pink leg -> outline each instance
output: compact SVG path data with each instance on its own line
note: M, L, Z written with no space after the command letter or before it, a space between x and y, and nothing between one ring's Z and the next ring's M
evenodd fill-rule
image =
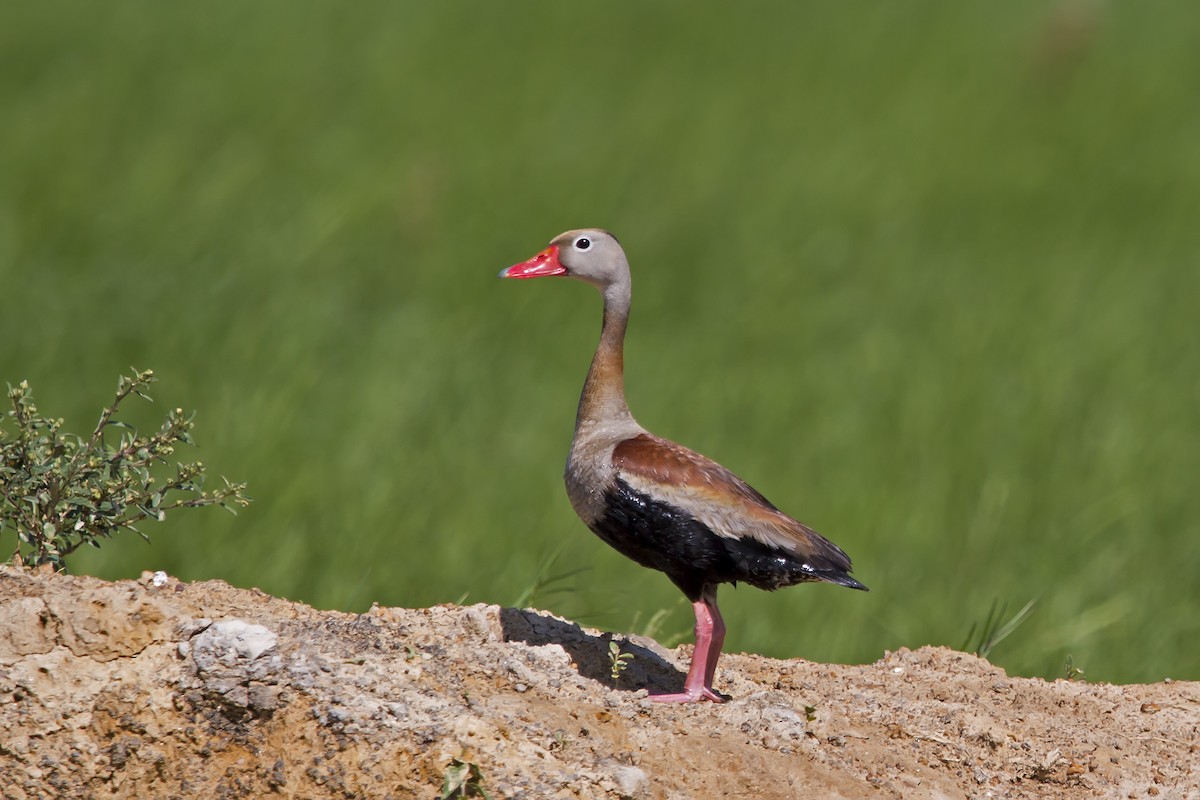
M688 703L703 700L723 702L723 698L712 689L716 666L724 640L726 629L716 602L716 588L706 588L699 601L692 603L696 619L695 630L695 645L691 663L682 693L650 695L649 699L656 702L673 703Z
M722 650L726 632L726 628L716 602L716 591L715 586L711 591L711 597L707 593L704 598L708 603L713 622L712 635L706 665L704 686L711 690L715 675L716 666Z

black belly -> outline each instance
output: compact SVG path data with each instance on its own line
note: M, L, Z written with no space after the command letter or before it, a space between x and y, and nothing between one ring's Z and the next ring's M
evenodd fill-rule
M720 536L693 517L674 506L634 490L618 478L614 487L605 496L605 515L589 526L602 540L641 565L664 572L694 603L706 585L741 581L763 589L771 590L797 583L822 579L813 568L782 550L751 540Z

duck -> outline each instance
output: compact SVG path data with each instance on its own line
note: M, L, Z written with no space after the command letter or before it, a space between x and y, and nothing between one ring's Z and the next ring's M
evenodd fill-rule
M641 566L660 571L686 596L693 609L695 646L682 691L649 695L649 700L662 703L722 702L727 698L712 687L727 630L716 601L719 585L743 583L769 591L800 583L823 582L864 591L868 588L851 576L852 560L834 543L782 511L742 479L718 463L673 441L654 435L636 421L627 404L624 385L624 343L631 307L631 273L625 253L616 236L598 227L562 232L535 256L500 271L501 279L568 277L593 285L604 299L600 338L583 386L564 474L568 500L581 521L604 542Z

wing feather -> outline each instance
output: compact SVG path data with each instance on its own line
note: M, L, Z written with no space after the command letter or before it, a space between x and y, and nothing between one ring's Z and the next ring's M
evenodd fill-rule
M805 561L824 562L844 571L850 569L850 560L840 549L810 528L780 511L759 492L720 464L674 442L649 434L642 434L618 443L613 452L613 463L618 475L633 488L670 503L696 518L716 534L731 538L753 539Z

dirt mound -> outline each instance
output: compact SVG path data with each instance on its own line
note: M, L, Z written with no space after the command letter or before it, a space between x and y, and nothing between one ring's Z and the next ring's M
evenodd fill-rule
M514 797L1005 798L1131 797L1200 798L1200 684L1179 682L1127 687L1009 677L983 660L937 647L893 653L871 665L839 666L729 654L722 659L716 686L732 697L723 705L661 706L646 701L644 689L679 689L687 663L685 648L671 651L638 637L615 639L632 660L613 687L609 636L544 613L482 605L423 609L376 608L362 615L326 612L214 581L187 585L163 575L116 583L2 567L0 571L0 796L10 798L83 797L171 797L437 798L448 776L466 796Z

